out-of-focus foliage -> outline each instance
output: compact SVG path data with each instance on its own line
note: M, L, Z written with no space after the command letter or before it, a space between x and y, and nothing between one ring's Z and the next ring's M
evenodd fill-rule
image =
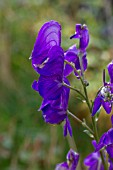
M62 134L62 126L52 126L44 123L40 112L36 112L41 103L41 99L39 95L31 89L31 85L34 79L38 79L38 76L31 67L31 63L29 59L38 31L44 22L51 20L57 20L62 26L62 46L65 50L74 43L77 43L77 40L70 40L69 37L75 32L75 23L83 23L87 24L90 32L90 44L88 50L88 62L89 66L86 75L86 79L90 82L90 86L88 88L89 95L93 101L97 90L102 84L102 71L113 58L113 0L96 0L94 1L88 0L24 0L5 0L0 2L0 77L0 151L0 169L5 170L50 170L54 169L56 163L64 161L66 153L69 149L69 143L73 143L69 139L65 139ZM70 118L73 129L73 132L77 147L81 157L79 169L83 169L82 161L86 155L90 153L93 148L90 143L90 140L84 132L83 134L83 128L76 122ZM88 111L83 103L79 100L74 92L71 92L69 105L69 109L81 119L85 117L90 125L90 118L88 115ZM99 132L101 132L109 128L109 119L102 111L101 116ZM72 76L69 78L73 86L80 86L78 80ZM105 123L107 119L106 128ZM107 75L106 79L108 79Z

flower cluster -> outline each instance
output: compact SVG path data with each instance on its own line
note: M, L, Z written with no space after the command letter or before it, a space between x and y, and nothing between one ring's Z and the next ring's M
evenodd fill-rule
M79 160L79 154L75 152L74 152L71 148L67 154L67 158L66 156L67 160L68 161L58 164L57 165L55 169L56 170L76 170L77 165Z
M93 152L87 156L84 160L84 164L89 167L89 170L92 170L90 169L95 170L104 170L104 166L103 166L99 151L95 152ZM95 140L93 140L92 143L95 149L96 149L97 145L97 144Z
M92 143L95 149L95 151L88 155L84 160L84 164L89 167L89 170L109 170L113 170L113 127L107 131L107 132L103 134L98 143L98 136L96 126L95 114L97 113L101 106L102 106L108 114L110 113L112 108L113 102L113 61L107 65L108 73L110 78L110 82L106 82L105 73L105 69L103 72L103 86L99 90L94 100L94 102L90 102L87 92L87 84L84 78L84 73L87 69L87 52L86 52L89 42L89 33L88 29L86 25L76 24L76 30L75 34L70 37L70 39L75 38L79 39L79 44L78 49L76 44L70 47L65 52L61 46L61 26L58 22L54 21L49 21L42 26L38 34L31 56L32 65L35 71L40 75L38 81L36 80L32 83L32 88L38 92L43 99L42 103L39 109L42 113L45 122L52 124L59 124L64 121L65 122L64 127L64 135L65 137L69 131L70 136L72 136L72 129L68 117L67 113L71 113L68 110L68 104L70 89L74 89L80 95L83 97L89 109L90 113L92 117L93 130L87 125L85 120L82 121L74 115L70 114L80 123L86 128L88 133L90 137L94 137ZM79 158L79 154L70 149L67 155L67 161L57 165L55 170L76 170ZM78 89L71 87L69 82L67 78L73 71L76 77L81 81L83 88L84 94ZM108 168L106 164L108 159L109 166ZM111 119L113 125L113 115ZM106 152L108 156L107 159Z
M106 82L105 79L105 70L103 73L103 86L100 88L98 93L97 94L96 98L95 98L92 112L92 116L94 116L101 106L102 105L107 113L109 114L111 112L113 101L113 61L107 65L109 66L107 67L110 79L110 82Z
M67 112L69 96L70 89L64 86L64 84L69 85L71 85L66 77L74 70L69 65L65 65L63 61L67 60L74 63L77 70L81 70L83 69L85 71L87 67L87 63L86 54L85 50L87 46L89 41L89 37L88 30L86 26L79 25L79 27L77 24L77 35L79 35L75 37L79 38L80 42L80 49L78 49L74 46L70 48L65 52L63 50L61 46L61 27L59 23L55 21L49 21L43 25L39 32L31 55L32 65L34 69L40 76L37 82L36 80L32 83L32 88L38 92L43 98L43 100L39 110L41 110L42 111L45 122L52 124L58 124L62 122L63 121L65 121L64 130L64 137L65 135L66 137L68 130L71 137L72 135L72 131L69 120L67 116ZM80 51L81 51L83 55L82 57L82 64L80 64L81 62L79 59L81 59L81 57L79 57ZM83 72L81 71L81 76ZM75 74L78 76L77 72Z
M31 55L32 65L36 72L40 74L40 76L38 81L34 81L32 86L34 90L38 91L41 96L43 97L43 101L41 106L39 110L42 110L44 120L48 123L53 124L58 124L65 120L66 121L64 129L64 136L68 135L67 134L67 129L72 137L72 132L70 124L67 115L66 111L67 111L69 96L69 92L70 90L66 87L62 86L64 82L69 85L69 82L64 75L64 52L62 48L61 47L61 27L59 23L55 21L51 21L46 23L42 26L42 27L39 32Z
M87 56L86 50L88 46L89 42L89 33L88 29L86 25L76 24L76 31L74 35L70 37L70 39L75 38L79 39L79 48L77 49L76 45L71 46L65 53L64 56L65 56L65 60L66 60L73 63L75 67L77 71L76 71L74 71L75 74L77 78L80 78L81 75L82 77L84 72L87 68L87 61L86 54ZM64 72L65 76L68 76L73 70L73 68L68 65L69 64L66 64ZM76 72L79 71L79 75L78 72Z
M113 128L110 129L105 133L102 135L98 143L97 144L95 140L93 141L92 142L94 146L95 150L96 151L92 153L85 158L84 163L85 165L90 167L89 169L95 170L99 169L100 170L104 170L104 168L103 164L101 160L100 154L100 150L102 150L104 148L106 151L108 155L108 160L110 165L109 166L109 170L113 170ZM107 160L106 155L105 153L104 156L105 161ZM111 117L112 121L112 127L113 125L113 116ZM104 151L103 152L104 154Z

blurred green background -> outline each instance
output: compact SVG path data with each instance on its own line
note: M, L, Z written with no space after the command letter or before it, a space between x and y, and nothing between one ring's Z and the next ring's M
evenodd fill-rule
M41 97L30 87L34 79L38 79L37 73L33 70L29 57L33 48L37 33L42 25L49 20L57 20L62 26L62 46L65 50L74 43L78 43L78 40L70 40L69 38L75 31L75 24L78 23L87 24L90 34L90 43L87 51L88 53L88 69L86 73L86 78L89 82L88 93L91 99L93 100L99 87L102 85L102 71L113 58L113 0L31 0L2 0L0 3L0 76L0 170L53 170L57 163L65 161L65 156L71 146L73 148L80 153L80 158L78 170L86 170L83 164L83 160L93 149L91 144L91 140L83 131L84 129L74 120L70 116L70 120L73 128L73 133L76 143L76 147L72 140L68 137L64 139L63 134L62 125L55 126L49 125L44 122L41 113L37 111L41 103ZM90 117L86 104L81 102L76 93L71 91L69 105L69 109L81 119L85 118L91 127ZM111 127L110 121L110 117L102 110L99 118L98 125L99 134ZM69 79L72 85L81 88L79 81L73 75L69 77ZM105 78L109 81L108 74Z

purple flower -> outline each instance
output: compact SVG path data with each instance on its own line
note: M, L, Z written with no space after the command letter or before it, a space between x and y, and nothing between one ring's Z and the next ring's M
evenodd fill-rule
M87 62L86 53L83 54L83 56L79 56L79 51L76 47L76 45L71 46L67 51L66 51L64 55L65 59L66 60L74 64L75 67L78 72L79 70L79 74L82 76L84 71L87 69ZM68 64L66 64L65 67L64 72L64 76L68 76L73 70L73 68ZM77 77L78 79L79 77L78 73L74 71L74 72Z
M40 30L36 39L35 45L30 58L32 59L32 63L33 67L39 74L44 74L45 76L45 71L43 71L43 69L45 65L48 62L49 56L50 58L49 53L50 49L54 46L60 46L61 42L61 27L59 23L55 21L50 21L46 23L45 23Z
M76 170L77 165L79 160L79 154L75 152L71 149L70 149L68 153L66 159L67 157L67 162L65 162L58 164L57 165L55 169L56 170Z
M72 137L72 131L70 127L70 123L67 124L67 111L69 96L70 89L66 87L63 86L63 82L64 82L69 85L69 81L64 77L63 76L64 60L63 56L63 51L60 46L55 46L51 48L50 53L50 61L49 61L46 63L44 68L43 71L45 70L45 75L40 75L38 82L36 81L35 80L32 86L34 89L35 90L39 92L39 93L44 99L40 108L41 111L42 109L43 117L46 123L57 124L61 123L64 120L66 120L66 125L64 129L64 136L68 135L67 134L66 131L67 129ZM59 63L59 67L56 67L56 62L58 66L58 61Z
M92 111L92 115L93 117L100 108L102 104L103 108L104 106L105 111L109 114L111 112L113 100L113 61L108 65L107 69L108 67L108 71L110 78L110 82L106 83L105 80L105 74L104 72L103 81L103 88L102 86L98 93L94 101L94 103Z
M76 28L76 31L74 35L69 38L73 39L71 38L75 38L79 39L79 48L81 52L84 52L86 49L89 43L89 33L88 29L86 25L76 24L75 28L76 26L75 30Z
M100 140L96 148L96 151L98 151L102 149L104 146L106 150L109 156L109 157L113 159L113 128L110 129L105 133L101 136Z
M113 166L113 128L110 129L105 133L102 135L100 139L98 145L97 143L96 150L94 151L98 152L103 148L105 148L107 152L109 157L109 161L110 165L109 170L112 170ZM113 127L113 116L111 117L112 125Z
M89 167L88 170L104 170L104 167L103 167L101 159L100 154L99 152L94 152L90 154L85 158L84 163L85 165ZM95 140L93 140L92 143L95 148L96 148L97 145Z
M69 81L64 77L64 52L62 48L60 47L61 41L61 27L58 22L53 21L49 21L49 22L44 24L40 30L31 56L33 68L40 74L38 81L35 80L32 85L32 88L38 92L43 98L43 101L41 106L40 109L42 111L43 117L46 123L54 124L58 124L62 122L63 121L65 121L64 132L64 136L68 135L66 134L68 130L71 137L72 135L72 131L70 123L67 116L67 110L68 106L69 94L70 90L66 87L64 87L63 83L65 83L69 85Z
M50 59L45 65L45 66L42 72L44 72L44 74L42 75L40 75L38 82L38 89L39 93L44 99L53 100L54 100L60 97L61 94L64 86L63 85L63 76L64 60L64 54L62 48L58 46L55 46L51 48L50 53L51 58ZM58 65L59 62L59 67Z
M64 136L68 135L67 134L67 132L68 130L71 137L72 135L72 131L70 123L67 116L67 112L69 96L70 89L64 86L63 85L62 90L59 96L57 96L57 93L51 94L51 88L48 92L48 97L47 99L45 94L45 97L39 110L42 110L43 116L44 119L46 123L54 124L58 124L62 122L63 121L65 121L64 130ZM65 78L64 77L64 82L69 85L70 85L68 80ZM36 90L39 89L37 86L33 86L36 87ZM52 99L51 96L54 97L55 95L54 101L53 98ZM39 84L37 83L36 83L35 84ZM53 92L53 89L52 90Z
M110 163L109 170L113 170L113 159L109 159L109 165Z

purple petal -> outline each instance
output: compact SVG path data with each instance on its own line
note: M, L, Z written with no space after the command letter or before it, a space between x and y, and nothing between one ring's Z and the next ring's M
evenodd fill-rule
M98 163L99 156L98 152L94 152L90 154L85 158L84 163L86 166L91 166Z
M65 162L61 163L56 166L55 170L76 170L77 165L79 160L79 154L75 152L71 149L70 149L67 155L67 162Z
M75 45L71 46L67 51L67 53L66 51L64 57L66 58L64 59L70 62L73 62L74 63L77 57L78 58L77 54L78 56L78 51ZM64 72L64 76L68 76L70 74L72 74L70 73L74 70L73 69L70 65L66 64L65 67Z
M56 168L54 169L57 170L69 170L69 166L68 166L67 162L62 162L64 163L57 164Z
M110 130L109 128L108 135L109 136L110 140L109 144L113 143L113 128L111 128Z
M113 114L111 117L111 122L113 127Z
M83 25L79 24L76 24L75 26L75 30L76 30L75 34L70 37L70 39L75 38L80 38L81 26Z
M84 72L87 68L87 59L85 54L82 58L82 63Z
M54 124L58 124L62 122L67 116L65 109L64 111L63 108L54 108L52 105L52 103L49 103L49 104L42 108L43 116L44 119L46 123Z
M67 136L67 132L69 132L70 136L72 136L72 130L69 119L68 118L67 116L66 121L64 127L64 136Z
M67 128L70 135L72 138L72 129L69 119L67 118L66 122L67 120Z
M80 44L80 49L84 51L87 47L89 43L89 33L88 29L86 25L83 25L81 29L81 33Z
M38 91L38 81L35 80L32 84L32 88L36 91Z
M63 107L63 109L64 107L66 111L67 110L69 98L70 89L64 86L62 92L62 97L61 95L62 102L61 102ZM64 83L66 83L67 85L71 85L70 84L67 78L64 77Z
M61 77L57 76L41 76L39 77L38 86L39 94L45 99L52 100L56 99L61 96L63 85L62 87L62 82Z
M38 69L38 73L41 73L39 74L47 76L58 75L63 76L64 62L64 53L62 48L58 46L53 46L49 52L49 57L47 63L43 64L44 65L40 68L36 68Z
M80 72L81 76L83 73L87 68L87 61L86 54L84 55L83 56L81 60L81 66L80 63L80 58L78 58L80 57L76 58L75 63L75 68L80 71L81 69L81 74ZM74 72L77 77L79 78L78 73ZM81 67L82 64L82 69Z
M104 133L101 137L99 142L96 147L96 152L100 150L105 146L105 142L104 142L107 135L107 133Z
M67 122L65 122L63 129L63 134L65 138L67 135Z
M35 70L38 71L37 68L39 68L34 66L37 65L35 66L42 64L48 57L48 53L51 48L51 47L56 46L54 45L60 46L61 42L61 27L58 22L54 21L50 21L46 23L42 26L42 27L39 32L35 43L34 48L31 55L32 63Z
M113 144L109 145L106 147L107 152L109 155L109 157L113 159Z
M107 69L108 67L108 71L110 78L110 82L113 83L113 60L112 62L108 64Z
M50 104L51 101L47 100L44 99L42 102L42 103L39 109L37 110L39 111L43 109L43 108L49 104Z
M77 70L81 70L79 58L77 55L75 62L74 61L75 67Z
M74 151L71 149L70 149L67 155L67 160L69 163L69 170L76 170L76 168L78 164L79 158L79 154Z
M71 39L76 38L74 39L78 38L76 39L80 38L80 35L78 33L76 33L69 38Z
M109 161L110 165L109 170L113 170L113 160L111 159L109 159Z
M80 50L84 52L87 47L89 43L89 33L88 29L86 25L76 24L76 30L75 34L70 37L71 39L74 38L78 38L80 40L79 45Z
M72 73L73 69L70 65L66 64L64 70L64 76L66 77L70 75Z
M97 144L96 140L95 139L94 141L93 139L92 144L96 150Z
M100 170L104 170L104 168L102 164L99 152L94 152L92 153L85 158L84 163L86 166L89 166L89 170L95 170L99 169Z
M97 96L94 101L94 103L92 111L92 116L94 116L99 109L101 105L101 100L100 96Z
M111 112L112 106L111 102L108 102L102 101L102 104L105 110L108 114Z
M82 24L76 24L75 28L77 33L80 34L81 30Z

